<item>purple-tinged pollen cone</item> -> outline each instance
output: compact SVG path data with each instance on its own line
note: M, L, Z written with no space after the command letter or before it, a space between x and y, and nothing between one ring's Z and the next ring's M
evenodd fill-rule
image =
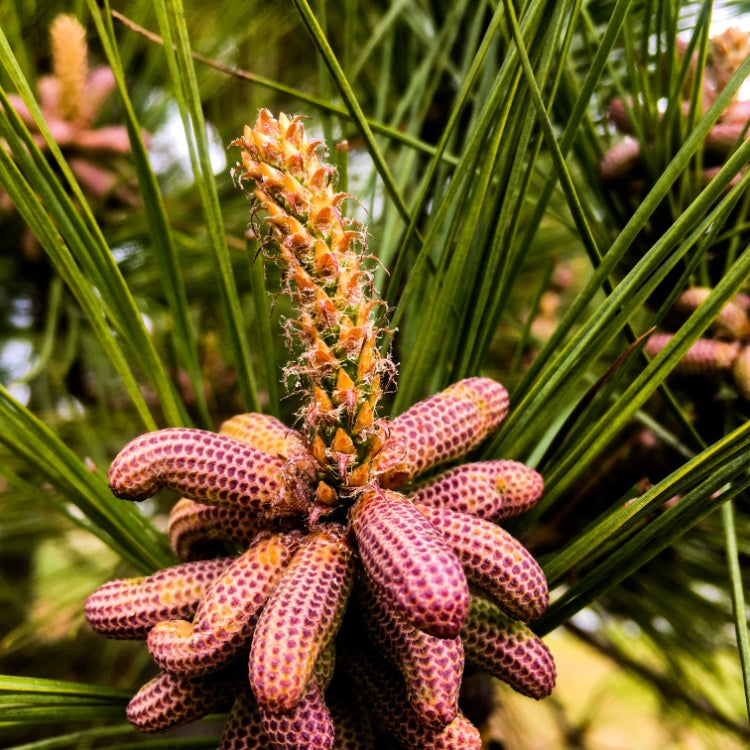
M336 526L315 533L308 538L295 555L261 614L253 639L249 667L250 683L259 705L273 712L289 711L301 700L319 657L340 626L352 584L354 561L353 551L345 537L344 530Z
M435 508L445 508L488 520L499 521L524 513L533 507L542 495L544 487L541 474L517 461L494 460L463 464L448 470L419 484L407 496L416 503Z
M137 501L150 497L162 488L168 488L198 502L240 509L246 512L270 517L292 515L301 511L298 495L288 484L283 461L248 446L230 437L202 430L185 428L168 428L139 436L124 447L112 463L108 477L112 493L121 498Z
M533 621L543 614L548 604L548 590L545 576L540 566L526 548L506 531L493 523L448 509L432 508L416 505L418 509L441 535L458 557L470 582L487 592L512 616L523 621Z
M351 512L352 524L358 544L359 554L366 572L379 591L406 620L416 627L438 637L453 638L459 634L468 610L469 592L465 575L455 553L411 502L397 492L378 489L364 493Z
M211 583L234 561L232 557L189 562L158 571L151 576L113 580L104 584L88 597L85 607L86 619L95 630L111 638L126 639L144 639L155 625L164 620L192 617Z
M231 563L206 591L191 622L184 619L166 620L156 625L148 635L149 652L156 663L163 669L176 674L197 675L213 671L232 660L249 647L259 614L300 544L301 535L297 533L273 535L267 532L260 535L248 549Z
M525 624L510 617L490 601L473 596L468 618L462 630L462 637L467 661L479 666L490 674L506 682L519 692L530 697L541 699L550 694L555 684L556 672L554 661L546 645Z

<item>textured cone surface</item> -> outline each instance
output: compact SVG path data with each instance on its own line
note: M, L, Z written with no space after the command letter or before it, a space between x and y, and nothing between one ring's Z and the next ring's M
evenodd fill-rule
M750 336L750 322L744 309L736 301L730 301L724 305L711 324L711 328L719 335L732 339L744 339ZM706 287L694 287L683 292L678 298L674 306L675 311L686 317L693 312L709 297L713 290Z
M167 488L198 502L239 509L245 512L262 516L276 516L289 515L299 511L299 502L285 481L284 461L254 449L230 437L202 430L181 428L168 428L142 435L124 447L112 463L109 474L110 488L116 496L131 500L141 500L151 496L162 488Z
M466 578L456 555L413 504L397 492L376 489L364 494L351 511L352 522L362 563L368 575L382 596L415 627L438 637L452 638L458 635L468 610L469 593Z
M431 508L417 505L418 509L441 535L454 551L463 567L468 580L488 593L511 615L521 620L530 621L537 619L546 610L548 603L548 589L546 579L540 566L526 548L506 531L494 523L446 509Z
M152 627L164 620L192 617L208 587L234 560L230 556L219 559L184 563L161 570L151 576L115 580L107 582L89 596L85 606L85 614L90 625L97 631L111 638L130 639L144 639Z
M301 537L297 534L270 535L266 533L232 563L208 588L198 607L193 622L174 620L159 623L149 632L148 645L152 658L162 668L177 674L196 675L212 671L232 660L241 649L249 647L255 625L260 612L297 548Z
M555 665L551 654L545 644L523 623L512 619L491 602L472 596L470 612L461 634L467 660L480 667L492 675L506 682L522 694L538 699L546 697L553 689L556 677Z
M250 654L250 683L257 700L265 709L275 712L289 711L301 700L319 657L340 624L352 583L354 560L353 551L345 539L342 529L327 528L310 536L295 555L263 611L257 625Z
M729 342L701 338L696 340L674 367L674 372L685 375L710 375L729 371L740 351L740 344L736 342ZM650 357L654 357L664 349L674 336L667 333L655 333L647 340L644 350Z
M168 534L171 549L182 560L195 560L212 554L218 543L233 542L246 548L253 540L261 528L261 524L257 518L237 509L202 504L183 497L173 507L169 515Z
M464 464L451 469L421 484L410 492L408 497L416 503L435 508L445 508L489 520L498 521L524 513L534 506L542 495L544 487L542 478L539 473L519 462L507 460L494 460Z
M234 416L221 425L220 433L228 436L264 453L286 460L295 457L308 456L309 452L302 435L279 420L269 415L254 413L247 413Z
M381 472L380 483L386 487L396 487L408 479L415 477L436 466L468 453L497 429L507 414L509 402L507 392L502 385L488 378L470 378L458 382L441 392L416 404L390 422L388 440L375 461L375 470Z
M458 713L458 700L464 664L463 650L460 638L438 638L414 627L393 609L392 605L381 597L367 578L363 576L357 584L365 625L379 649L400 671L406 684L409 702L424 724L441 727L453 720Z
M276 750L307 750L311 748L323 750L331 750L334 746L334 741L336 732L331 715L326 705L322 691L314 678L309 682L306 690L300 701L289 711L281 713L275 713L259 707L263 727Z
M270 741L262 726L259 710L252 693L248 689L237 695L223 729L218 750L269 750Z
M418 715L410 706L400 674L395 671L377 663L362 651L354 650L345 661L346 669L356 688L363 693L369 710L377 721L381 725L409 750L480 750L482 743L478 730L460 713L450 723L440 728L431 728L422 723Z
M236 689L236 675L229 675L224 672L207 678L188 678L163 672L142 687L130 701L126 710L128 721L143 732L159 732L197 720L213 712L228 709Z

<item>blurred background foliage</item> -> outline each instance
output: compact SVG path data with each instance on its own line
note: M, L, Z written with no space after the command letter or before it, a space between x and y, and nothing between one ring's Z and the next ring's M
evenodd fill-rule
M539 624L560 664L559 687L540 705L502 691L484 726L488 748L740 748L748 743L749 654L743 573L750 553L749 404L740 379L708 366L700 377L680 375L680 361L728 301L750 308L742 295L750 271L747 115L718 148L718 126L729 123L749 69L747 36L740 33L720 49L712 40L730 26L750 33L747 4L652 1L302 0L280 3L173 0L100 3L1 0L0 19L0 605L0 738L15 748L213 747L218 727L209 721L164 739L141 736L124 723L123 705L154 669L140 644L105 641L86 628L82 602L105 579L156 569L172 560L162 533L170 497L131 506L110 496L104 478L110 460L124 443L146 429L184 423L213 429L236 412L262 409L293 421L296 403L283 389L285 303L272 268L261 268L245 195L231 183L232 142L263 108L307 115L307 129L327 142L343 189L358 197L351 209L367 224L378 287L392 309L400 384L388 403L395 413L460 377L481 373L505 382L512 396L512 416L480 456L517 458L543 471L548 491L538 509L511 527L542 560L553 590L553 605ZM49 28L60 11L75 15L85 27L90 69L111 67L113 86L70 134L43 92L55 70ZM675 326L668 311L690 285L713 289L705 303ZM642 353L644 335L663 327L677 334L651 358ZM482 711L481 690L465 707Z

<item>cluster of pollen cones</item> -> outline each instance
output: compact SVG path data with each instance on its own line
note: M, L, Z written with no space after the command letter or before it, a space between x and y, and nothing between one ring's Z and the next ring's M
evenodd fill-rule
M50 29L53 73L39 78L38 87L41 111L51 135L65 153L69 166L89 196L98 199L113 195L122 203L131 204L135 198L121 173L123 168L116 157L130 154L130 143L126 127L121 125L97 125L95 121L104 104L115 88L114 74L108 66L89 70L86 30L74 16L60 13L53 22ZM32 131L32 137L39 147L45 149L47 145L31 113L19 95L11 94L8 101L17 114ZM11 209L8 197L0 193L0 209Z
M547 583L538 562L498 522L530 509L544 490L540 474L517 461L493 460L456 464L497 430L509 408L504 386L488 378L467 378L418 403L389 421L376 415L382 377L392 375L393 364L381 354L381 303L371 297L371 279L354 247L363 234L341 216L331 174L297 120L263 112L238 143L243 149L242 179L253 180L255 201L267 212L275 254L300 317L286 325L298 353L289 373L308 396L297 431L266 414L242 414L225 421L218 433L186 428L164 429L137 437L118 454L109 471L110 486L117 497L138 501L166 487L182 496L171 511L168 533L172 549L183 562L149 576L107 582L87 599L86 615L93 628L109 637L143 639L161 672L134 696L127 709L129 720L142 731L159 732L215 712L230 711L219 745L222 750L258 749L374 749L383 735L412 750L481 748L480 733L459 710L458 699L465 663L473 664L535 699L547 696L555 683L555 666L549 650L528 626L548 607Z
M600 175L604 183L625 187L630 194L637 196L643 195L654 180L651 151L658 132L665 132L662 113L658 112L656 121L640 122L641 136L637 138L636 122L644 108L644 104L628 97L614 99L609 106L610 119L619 131L626 135L625 139L613 146L603 157L600 163ZM715 176L730 154L747 138L750 113L750 100L735 97L721 114L715 125L710 129L703 143L704 163L701 172L702 183L708 184ZM709 58L703 73L700 99L704 112L712 104L750 51L750 35L735 28L730 28L709 41ZM691 100L691 91L688 85L683 92L680 104L682 114L687 116L694 104ZM697 72L699 56L695 53L690 63L689 81L693 80ZM684 57L688 46L684 39L677 39L675 47L680 58Z

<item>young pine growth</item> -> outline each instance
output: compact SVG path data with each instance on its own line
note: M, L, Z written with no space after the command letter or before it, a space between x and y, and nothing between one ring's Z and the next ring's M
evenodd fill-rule
M119 205L131 207L137 203L138 197L134 184L134 175L129 159L131 146L127 128L119 124L108 125L99 122L102 109L116 86L114 73L109 67L101 66L91 69L85 28L75 16L61 13L53 20L50 29L51 74L40 76L37 81L37 94L40 109L51 137L65 154L69 167L93 207L99 207L110 201ZM48 146L31 111L19 94L10 94L8 100L14 112L29 130L31 137L39 148L46 151ZM22 235L21 250L29 260L39 260L40 246L30 230ZM0 189L0 226L15 208L7 194Z
M249 181L255 186L253 197L266 212L272 235L266 245L268 253L275 251L286 289L299 316L287 320L287 332L297 359L288 366L287 373L305 394L306 400L301 412L303 431L313 455L328 477L317 486L319 500L334 499L336 490L362 486L370 479L373 459L383 445L385 434L382 422L375 417L383 380L392 381L396 369L390 358L379 353L382 344L392 333L383 323L385 305L373 295L372 274L365 266L365 231L341 212L348 195L335 191L335 169L318 158L322 143L309 140L299 117L291 119L282 114L275 120L267 110L262 110L254 128L246 126L243 137L232 144L242 148L242 161L233 172L240 185Z
M460 711L457 701L466 660L534 699L547 696L555 683L552 655L527 624L544 613L548 599L546 578L528 550L495 523L531 509L544 490L541 476L519 462L495 460L463 464L438 473L432 470L467 455L499 427L509 408L505 388L489 378L467 378L418 403L389 422L376 414L381 389L395 378L394 363L380 352L392 335L384 323L385 308L373 291L362 228L344 217L333 168L320 160L321 144L309 141L299 118L273 117L264 110L236 144L243 152L234 177L251 188L256 211L263 211L271 231L264 249L281 266L283 282L296 314L286 322L293 359L286 372L304 397L299 432L264 414L242 414L224 422L218 434L195 429L169 428L137 437L117 455L109 472L110 487L117 496L137 502L165 487L184 495L170 513L169 536L172 549L183 562L151 576L106 583L88 599L87 614L91 626L108 637L144 639L161 673L137 692L127 711L131 723L146 732L162 731L233 705L219 745L221 750L375 749L383 732L411 750L480 750L480 733ZM217 542L235 545L236 556L219 556Z

